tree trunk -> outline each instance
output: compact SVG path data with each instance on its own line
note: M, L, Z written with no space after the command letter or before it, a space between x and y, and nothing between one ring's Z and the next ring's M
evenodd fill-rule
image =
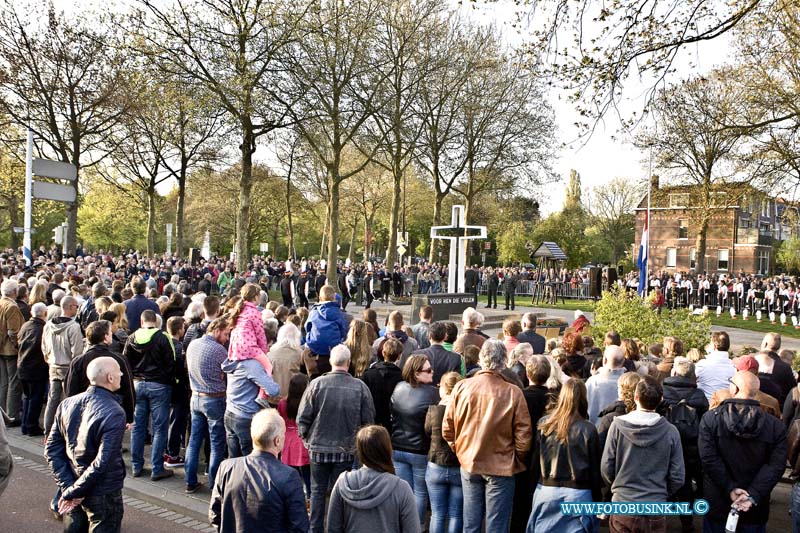
M328 248L327 259L327 278L329 283L335 286L337 278L337 252L336 247L338 240L339 222L338 218L339 198L339 190L340 182L338 174L338 168L329 170L329 180L331 180L329 188L329 202L326 215Z
M286 190L287 225L288 227L288 251L287 255L294 258L297 255L295 249L293 224L291 206L291 178L293 161L290 161L289 172L287 173Z
M389 228L389 234L385 264L390 266L396 263L398 259L397 249L398 245L397 235L399 230L399 218L401 198L401 192L402 172L395 166L393 173L393 189L392 204L390 213Z
M19 219L19 209L17 199L14 195L8 201L9 220L11 228L10 239L10 246L16 251L20 244L20 239L19 235L13 231L13 227L20 227L23 225Z
M72 203L66 204L66 213L67 231L65 245L67 254L74 254L77 243L77 224L78 202L78 179L75 179L71 184L75 191L76 197L76 201Z
M370 260L372 248L372 236L371 232L372 228L372 217L368 217L364 216L364 256L365 260Z
M255 139L251 123L247 118L242 125L241 166L241 171L239 195L239 209L236 215L236 231L237 237L235 243L236 262L237 270L245 271L248 265L250 249L250 235L249 230L252 186L253 186L252 171L252 155L255 149Z
M328 233L330 218L329 214L330 212L330 199L328 199L328 203L326 203L326 207L325 218L320 249L319 257L322 258L327 257L327 251L326 244L328 241Z
M437 190L435 200L433 218L433 225L436 226L441 225L441 215L442 205L445 195ZM429 260L430 263L435 262L437 258L436 254L440 244L439 239L431 239L430 245Z
M696 239L696 243L695 247L696 251L696 272L701 273L708 270L708 266L706 262L707 232L709 223L708 217L703 217L700 222Z
M156 193L155 188L152 184L147 190L148 215L147 218L147 256L152 257L155 253L155 215L155 199Z
M348 259L354 262L355 258L354 252L356 241L358 220L357 214L354 218L351 236L348 253Z
M178 180L178 193L175 224L176 228L176 242L175 251L179 257L183 257L184 247L184 220L185 204L186 182L186 170L185 165L182 164Z

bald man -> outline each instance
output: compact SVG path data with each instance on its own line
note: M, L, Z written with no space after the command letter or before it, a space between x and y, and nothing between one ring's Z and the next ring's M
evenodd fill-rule
M746 524L753 531L765 531L770 509L770 494L784 472L787 454L787 438L785 428L779 419L769 415L762 410L757 399L760 384L757 376L748 371L737 371L731 379L729 390L732 397L721 402L718 407L707 412L701 420L698 443L704 474L704 494L711 508L705 517L704 530L709 532L724 531L727 516L733 504L739 509L739 528Z
M90 384L86 392L64 399L59 406L45 448L45 455L62 494L58 502L58 512L64 516L65 531L88 531L91 523L91 531L119 531L124 511L121 492L125 475L125 468L121 451L122 440L126 425L125 413L115 392L119 389L123 374L116 360L110 357L99 357L89 363L86 371ZM70 443L71 454L67 454L67 442Z
M625 373L624 362L624 352L620 346L611 345L605 348L603 360L603 365L596 374L590 377L586 383L589 421L597 425L600 412L605 408L617 400L618 392L617 384L620 377Z

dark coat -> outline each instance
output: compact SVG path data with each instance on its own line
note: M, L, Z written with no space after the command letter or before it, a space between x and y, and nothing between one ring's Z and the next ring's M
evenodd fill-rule
M361 378L365 383L369 389L372 396L375 409L375 423L385 427L391 436L392 429L390 404L392 394L397 383L403 381L401 369L397 365L383 361L380 361L373 364L366 370Z
M740 513L739 524L766 524L769 517L769 495L784 473L788 448L786 431L780 420L764 412L757 401L733 398L724 401L715 409L707 412L701 420L698 445L704 472L704 496L710 506L708 517L715 522L724 523L731 505L729 493L735 488L745 488L757 503L748 512Z
M542 354L544 353L546 341L544 337L536 333L535 330L525 330L517 336L520 343L530 343L533 349L533 354Z
M117 361L123 374L120 388L116 394L120 397L122 406L128 423L132 423L135 405L135 393L130 366L125 358L116 353L108 345L93 345L85 352L72 360L66 386L66 393L68 397L76 395L86 391L90 385L86 372L88 366L91 361L99 357L111 357Z
M418 384L415 388L405 382L401 382L395 388L391 398L391 413L392 427L391 438L393 449L418 454L428 454L430 442L425 431L425 420L428 409L431 405L435 405L440 401L438 388L431 385Z
M27 381L47 381L49 376L49 368L42 351L42 335L45 322L35 317L23 324L18 333L17 339L19 347L17 366L17 370L19 379Z
M443 375L450 371L460 372L461 364L461 357L457 353L447 350L441 345L433 344L427 348L413 353L412 355L425 355L429 360L433 370L433 378L432 385L438 386Z
M698 423L709 408L709 404L703 392L697 387L696 383L687 378L678 376L665 378L663 385L663 401L658 411L665 416L668 408L677 404L681 401L685 399L687 404L695 409L698 417ZM699 459L697 442L686 442L682 440L682 444L685 462L693 462Z
M53 425L45 446L45 456L65 499L81 498L113 493L122 490L126 471L122 456L122 441L126 425L125 414L116 395L103 387L90 386L87 392L65 399L58 407Z
M298 472L291 467L283 464L272 453L254 450L250 455L228 460L222 462L216 475L209 511L210 522L222 533L236 533L248 531L295 532L306 533L309 529L309 522L306 510L302 481Z
M624 402L620 400L618 400L603 409L598 415L597 429L600 441L601 449L605 446L606 441L611 424L616 416L621 416L627 413L627 409Z

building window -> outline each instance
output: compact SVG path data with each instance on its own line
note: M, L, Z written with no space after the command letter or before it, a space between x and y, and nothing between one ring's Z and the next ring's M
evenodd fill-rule
M690 249L689 255L690 269L692 269L696 268L696 249L692 248L693 249Z
M728 267L729 259L729 249L719 249L718 252L718 270L728 270L729 266Z
M769 266L770 258L769 250L759 250L758 257L758 273L764 275L768 274L769 270Z
M741 218L739 220L739 227L742 229L749 229L751 226L751 222L749 219Z
M727 193L723 191L713 192L710 195L710 202L712 206L720 207L726 205Z
M667 248L666 253L666 268L675 268L677 259L677 248Z
M683 219L679 219L678 239L688 239L688 224L687 220Z
M688 207L689 203L689 193L676 193L669 195L669 206L674 208L677 207Z
M763 199L761 203L761 215L765 217L770 217L771 215L771 203L769 199Z
M771 225L768 223L761 222L759 228L761 233L764 234L770 234L771 230Z

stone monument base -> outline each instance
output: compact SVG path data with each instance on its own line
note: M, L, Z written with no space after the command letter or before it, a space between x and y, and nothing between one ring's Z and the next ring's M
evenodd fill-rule
M419 312L420 308L426 305L430 305L433 309L433 314L432 321L449 320L451 315L460 314L469 307L477 308L477 299L475 295L471 293L438 293L434 294L417 294L412 297L411 325L419 323Z

